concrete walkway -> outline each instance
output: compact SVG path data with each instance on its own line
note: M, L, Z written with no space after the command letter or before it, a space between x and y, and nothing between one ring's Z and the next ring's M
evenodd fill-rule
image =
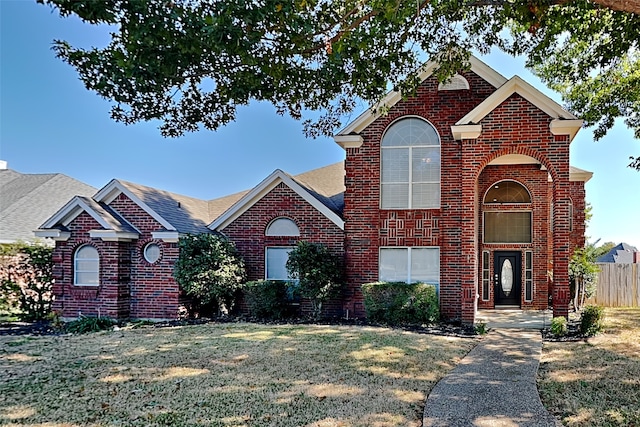
M427 398L424 415L424 427L441 427L493 426L510 427L553 427L560 425L552 415L548 413L541 403L536 385L536 378L542 346L541 331L530 329L497 329L491 331L461 362L453 371L438 383Z

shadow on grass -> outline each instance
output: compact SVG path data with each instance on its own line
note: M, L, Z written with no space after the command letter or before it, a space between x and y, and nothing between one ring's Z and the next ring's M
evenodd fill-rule
M565 425L614 426L640 426L640 309L607 309L605 319L605 333L582 342L545 343L543 362L540 367L538 386L542 400L546 407L560 417Z
M476 343L471 339L432 336L382 328L337 326L290 325L212 324L161 329L153 328L105 332L81 336L54 336L25 340L19 337L0 337L0 370L4 377L0 385L0 425L33 426L43 423L52 426L96 425L267 426L420 426L425 398L436 383Z

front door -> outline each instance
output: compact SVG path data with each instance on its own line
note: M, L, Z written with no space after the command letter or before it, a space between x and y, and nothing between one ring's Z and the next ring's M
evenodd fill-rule
M494 267L495 305L511 305L520 306L521 284L521 252L516 252L494 252Z

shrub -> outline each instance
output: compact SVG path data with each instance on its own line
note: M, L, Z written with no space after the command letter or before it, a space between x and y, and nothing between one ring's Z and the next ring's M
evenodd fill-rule
M0 311L8 313L16 313L23 320L30 321L46 319L51 310L53 278L52 274L53 268L53 248L40 244L15 243L2 249L3 262L0 266Z
M391 325L412 324L427 324L436 322L439 318L439 306L435 285L423 284L408 284L401 282L376 282L362 285L366 313L369 320Z
M214 304L220 313L228 313L233 309L245 276L244 264L234 244L222 236L211 234L183 235L179 240L179 256L174 269L174 277L183 290L201 304Z
M281 281L260 280L246 283L243 288L244 299L251 315L263 319L280 319L288 316L288 287L287 282Z
M342 258L332 253L324 244L300 241L294 249L290 252L286 267L291 277L300 280L297 289L301 297L309 299L311 303L313 318L318 319L322 312L322 305L331 297L337 294L341 287L343 272Z
M550 329L552 334L558 337L561 337L566 335L568 331L567 319L563 316L559 316L552 319Z
M599 306L593 305L585 306L582 312L580 326L580 332L587 336L591 336L595 335L603 329L604 312L604 308Z
M106 317L96 317L82 316L75 320L70 322L65 325L65 330L70 333L80 334L111 329L111 328L118 323L114 320Z

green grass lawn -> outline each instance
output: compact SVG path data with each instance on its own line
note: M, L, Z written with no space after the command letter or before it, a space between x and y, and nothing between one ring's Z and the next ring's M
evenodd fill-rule
M208 324L204 325L167 328L148 327L75 336L28 337L0 337L0 426L134 426L163 425L190 426L298 426L317 427L348 426L420 426L425 400L430 390L475 344L475 339L435 336L382 328L302 325Z
M556 342L544 344L538 383L541 397L545 407L562 419L564 426L640 426L640 307L631 309L605 309L605 332L595 337L581 342Z

